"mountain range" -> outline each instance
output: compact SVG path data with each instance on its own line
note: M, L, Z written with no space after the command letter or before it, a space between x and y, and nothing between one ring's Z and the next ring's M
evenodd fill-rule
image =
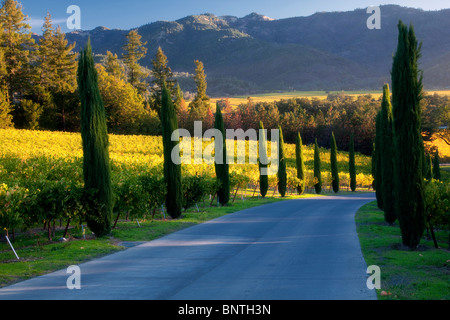
M304 17L295 17L276 20L260 14L252 13L242 18L209 14L193 15L174 21L157 21L136 28L148 48L147 56L139 62L149 68L158 46L167 54L170 68L181 75L192 74L195 68L194 60L203 61L208 82L208 95L221 96L283 90L381 90L384 83L390 81L390 71L397 42L397 27L399 20L413 25L418 40L422 42L422 55L419 66L424 73L424 86L426 90L450 89L450 9L430 11L393 5L384 5L380 7L381 17L381 29L368 29L366 23L371 15L365 8L344 12L320 12ZM76 42L76 50L80 50L90 37L94 53L98 55L106 54L108 50L121 56L129 30L109 29L104 26L87 31L75 31L65 34L69 42ZM183 90L195 90L192 77L180 76L179 80Z

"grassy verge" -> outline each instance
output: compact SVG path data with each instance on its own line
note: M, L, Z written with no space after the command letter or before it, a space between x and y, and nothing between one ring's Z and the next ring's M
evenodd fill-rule
M181 218L176 220L166 219L160 214L155 215L154 219L119 221L116 228L112 230L111 236L96 239L86 233L87 240L83 239L82 227L78 226L69 229L68 242L56 241L63 236L65 224L63 222L60 227L57 226L53 242L47 240L47 231L37 228L21 233L17 233L13 245L20 259L17 259L6 241L0 242L0 288L16 282L64 268L125 249L121 242L128 241L150 241L176 231L237 211L282 200L303 197L290 195L284 198L276 197L256 198L236 198L235 202L225 207L205 206L199 205L199 212L194 208L188 209Z
M357 212L355 220L363 254L367 265L379 265L381 272L381 289L377 290L378 299L389 300L450 300L450 252L448 248L448 232L442 231L435 231L440 249L434 248L433 241L425 235L418 249L414 251L404 247L401 243L401 234L397 221L392 227L384 222L383 212L377 208L375 201L364 206Z

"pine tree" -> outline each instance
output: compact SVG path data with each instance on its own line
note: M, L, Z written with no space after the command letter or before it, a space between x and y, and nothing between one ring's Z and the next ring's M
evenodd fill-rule
M279 142L278 146L279 150L279 156L278 177L278 191L282 197L284 197L286 193L287 187L287 181L286 162L284 148L284 141L283 134L281 126L278 126L279 134Z
M350 184L350 188L353 193L356 189L356 164L355 159L354 140L354 134L352 133L351 135L349 147L349 168Z
M262 121L260 121L259 126L259 156L258 160L260 175L260 193L263 198L266 196L269 186L268 179L268 175L262 173L262 169L267 170L268 162L267 149L266 136L264 128Z
M206 75L205 75L203 63L201 61L195 60L196 67L195 72L194 78L197 88L197 92L195 96L193 101L189 105L189 109L190 117L192 121L202 120L205 118L209 105L210 99L206 92L207 88Z
M77 55L73 51L75 43L69 45L64 33L59 26L55 30L52 24L51 16L48 12L43 27L43 36L39 42L39 48L37 52L37 62L36 67L38 80L34 95L35 101L43 106L45 112L44 116L52 120L48 121L59 121L63 130L67 129L66 121L68 108L70 109L70 104L71 96L75 95L75 91L77 86L76 72L77 66Z
M317 137L315 140L314 155L314 175L315 185L314 183L315 190L317 194L320 194L322 189L322 183L321 168L321 164L320 153L317 141Z
M30 32L31 26L26 22L28 17L22 13L22 6L18 1L12 0L4 0L0 12L0 24L3 28L3 32L0 35L0 47L4 47L4 58L6 73L5 78L9 98L12 100L25 94L29 91L32 77L32 73L30 68L36 46Z
M127 41L123 48L124 52L122 57L125 64L128 69L128 82L134 87L138 90L139 94L145 96L147 93L147 87L144 80L148 75L147 73L139 63L139 61L145 57L147 53L147 47L146 49L147 42L142 43L141 39L141 35L139 35L137 30L132 30L126 35Z
M383 95L380 116L380 131L381 129L379 144L379 153L381 168L381 195L383 199L383 208L385 221L390 224L394 223L396 219L395 197L392 191L394 188L394 176L393 165L394 167L393 159L394 155L393 144L393 123L392 108L390 98L389 84L385 84L383 88Z
M12 126L12 118L11 113L12 109L9 101L7 88L3 86L0 86L0 129L11 128Z
M152 108L160 114L161 107L161 103L162 87L165 82L168 89L172 94L176 94L176 90L174 76L168 64L168 60L161 47L158 47L155 57L152 61L152 67L151 74L153 78L152 82L151 95L153 101ZM176 110L178 110L178 103L176 100L175 103Z
M334 132L332 132L331 140L330 157L331 172L332 182L332 186L333 190L335 193L339 192L339 175L337 163L337 149L336 142L334 134Z
M296 142L296 161L297 177L300 181L298 186L297 187L297 191L300 196L304 191L305 189L306 178L305 180L305 168L303 150L302 139L300 133L300 132L297 133Z
M216 146L216 151L221 150L222 152L219 151L215 156L215 168L217 180L219 181L220 187L217 194L219 201L222 205L226 205L228 203L230 196L230 187L229 166L227 162L226 141L225 137L226 137L223 119L221 111L219 104L216 104L216 112L215 117L214 128L218 130L222 133L223 140L221 145L219 145L220 138L215 140ZM220 158L219 162L223 162L221 164L216 161Z
M421 47L418 43L412 26L408 27L399 20L398 27L398 45L394 57L391 75L392 81L392 97L394 132L394 144L395 156L394 163L396 207L397 215L401 231L403 244L411 248L417 248L425 228L425 206L423 185L422 166L423 141L421 135L421 125L420 102L422 95L422 76L418 68L418 62Z
M97 73L94 66L94 61L90 41L89 39L86 48L81 52L78 67L77 76L79 92L81 104L81 131L83 150L83 172L86 194L90 195L86 209L86 219L89 229L98 236L102 236L108 234L111 229L111 223L113 204L113 196L111 182L111 172L108 148L109 144L105 114L103 104L98 87Z
M42 29L42 36L39 40L39 47L37 53L37 67L38 79L37 84L41 86L43 90L48 89L53 86L52 80L57 71L56 67L53 62L54 50L53 41L54 43L54 33L55 31L51 19L51 15L47 12Z
M171 141L172 134L178 127L176 114L170 93L165 84L163 84L161 111L161 121L163 141L164 157L164 177L167 185L166 204L168 214L175 219L180 217L182 208L183 198L181 179L181 164L175 164L172 159L172 150L178 146L179 141Z
M381 153L381 134L382 136L381 129L381 111L378 111L376 118L376 122L375 145L375 154L374 158L375 172L375 186L377 205L380 210L383 210L382 184Z
M433 179L437 180L441 180L440 165L439 153L438 150L436 150L433 163Z
M177 85L175 91L175 99L174 104L177 112L179 111L184 107L186 107L186 103L183 96L183 93L179 84L177 82Z
M125 70L124 66L119 59L117 55L118 54L114 54L109 51L107 51L107 56L103 59L102 63L107 73L121 80L125 80L127 79Z

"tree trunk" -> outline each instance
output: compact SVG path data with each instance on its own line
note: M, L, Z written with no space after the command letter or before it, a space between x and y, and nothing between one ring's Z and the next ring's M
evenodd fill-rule
M120 210L117 214L117 216L114 223L113 228L114 230L116 227L116 225L118 221L120 214Z
M63 237L65 238L66 237L69 226L71 219L72 218L69 218L67 223L65 229Z
M234 203L236 196L240 186L240 182L239 182L234 195L232 203Z

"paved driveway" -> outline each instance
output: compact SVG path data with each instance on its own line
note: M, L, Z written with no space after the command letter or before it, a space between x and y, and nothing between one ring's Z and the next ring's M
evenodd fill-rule
M54 300L85 299L208 300L254 300L351 299L355 300L376 299L376 293L366 287L367 266L362 256L354 220L355 211L362 205L375 199L373 194L360 194L349 196L316 197L278 202L237 212L169 235L157 240L140 244L123 251L79 265L81 273L81 289L67 289L66 282L70 274L63 270L35 278L0 289L0 299L50 299Z

